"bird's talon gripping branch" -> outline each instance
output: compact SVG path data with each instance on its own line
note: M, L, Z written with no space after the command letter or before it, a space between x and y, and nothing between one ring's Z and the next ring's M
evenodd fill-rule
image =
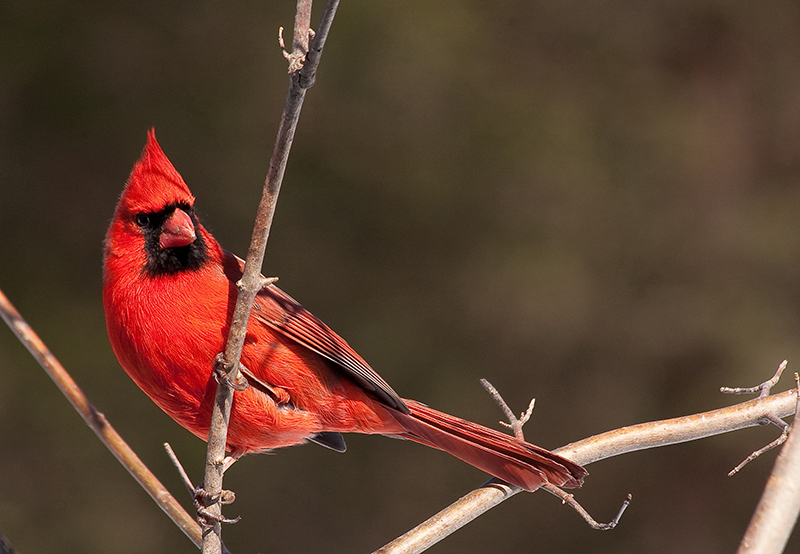
M241 519L240 515L232 519L219 515L211 513L206 508L199 507L197 510L199 518L203 521L200 522L205 526L209 526L211 522L214 522L222 524L233 524L238 523Z
M214 362L214 376L218 384L224 383L232 389L240 392L246 390L248 386L247 380L244 376L241 371L238 373L236 381L231 381L230 376L231 364L226 363L222 353L218 353Z
M235 502L235 492L228 490L222 490L220 494L216 495L210 495L202 486L195 489L194 504L201 522L206 526L211 522L230 524L237 523L241 519L240 515L233 519L226 518L220 514L211 513L207 508L212 505L218 503L225 505Z
M230 490L223 489L219 496L219 502L224 505L231 504L235 502L236 496L234 491Z

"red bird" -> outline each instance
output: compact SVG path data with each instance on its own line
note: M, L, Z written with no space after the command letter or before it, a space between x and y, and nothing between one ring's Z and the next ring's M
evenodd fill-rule
M212 372L213 360L224 348L237 294L236 282L242 274L243 261L223 249L198 220L191 191L160 148L151 129L142 157L135 165L119 201L105 241L103 300L110 343L122 367L143 391L176 422L206 441L216 385ZM447 452L470 464L523 489L534 490L546 482L565 487L579 487L587 473L581 466L539 447L494 430L437 411L413 400L403 399L337 334L276 286L263 289L255 300L241 361L249 387L234 396L226 445L232 457L313 441L338 451L346 450L340 433L380 434L409 439Z

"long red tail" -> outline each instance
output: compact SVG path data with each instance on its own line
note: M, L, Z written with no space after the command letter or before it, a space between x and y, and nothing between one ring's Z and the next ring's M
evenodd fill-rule
M568 488L575 488L583 485L583 479L588 473L584 468L549 451L511 436L435 410L413 400L403 399L411 414L393 414L407 431L403 437L444 451L488 473L526 490L533 491L546 482Z

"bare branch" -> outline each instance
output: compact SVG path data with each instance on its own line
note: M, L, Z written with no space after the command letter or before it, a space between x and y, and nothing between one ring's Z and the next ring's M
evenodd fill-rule
M309 43L312 0L298 0L295 17L293 37L293 44L292 51L287 58L289 62L289 73L293 75L298 72L302 68L305 61Z
M550 483L544 483L541 488L562 500L562 503L568 505L576 511L593 529L600 530L610 530L616 527L623 514L631 503L632 495L628 494L615 517L608 523L600 523L593 519L591 515L574 499L574 495L566 492L560 488Z
M491 480L479 488L472 491L405 534L377 550L372 554L411 554L423 552L489 510L522 490L516 487L495 480Z
M509 427L513 432L517 439L524 440L524 435L523 426L530 419L535 403L535 398L531 400L526 411L521 414L520 418L517 417L494 386L487 379L480 379L480 383L489 393L501 409L508 420L508 423L501 421L499 423L504 426Z
M759 425L794 414L798 409L797 390L792 390L764 398L760 398L729 407L689 416L625 427L570 444L554 451L582 465L628 452L694 440L736 430ZM53 355L0 290L0 314L15 334L42 366L101 440L184 533L199 546L201 540L200 527L147 469L113 429L105 418L89 401ZM483 513L521 490L491 479L487 484L472 492L421 525L376 552L403 553L421 552ZM795 434L791 434L784 451L788 449ZM224 503L231 500L220 493L219 497ZM800 462L796 460L784 464L794 464L795 469ZM791 489L800 488L797 483L791 483ZM796 470L789 479L796 479ZM795 436L793 444L800 442Z
M728 477L732 477L752 461L768 451L782 444L787 440L790 427L786 426L782 431L782 434L777 438L768 444L752 453L738 465L728 473Z
M626 427L608 432L576 442L553 451L583 466L597 461L629 452L695 440L744 428L762 425L772 417L782 418L794 414L797 409L797 392L793 390L763 398L759 398L729 407L698 414ZM415 528L378 550L374 554L411 554L423 551L495 506L522 490L492 479L481 487L469 493Z
M239 292L222 360L219 366L225 369L228 378L221 379L217 389L209 433L205 475L203 489L213 501L222 495L222 478L225 467L225 452L228 423L233 396L233 390L230 384L240 382L239 364L250 314L256 296L265 283L261 270L278 197L305 95L309 85L301 87L300 76L309 49L310 25L312 0L298 0L295 21L292 52L289 56L290 84L258 210L242 278L239 284ZM220 522L228 521L221 517L221 503L215 502L208 506L204 519L210 522L211 533L204 533L203 554L218 554L222 549ZM333 18L338 0L328 0L320 32L316 34L314 42L316 65Z
M182 481L191 495L194 496L196 488L189 477L174 451L169 443L164 443L164 447L171 461L176 468Z
M720 387L720 392L727 394L752 394L759 393L759 397L762 398L768 396L772 387L776 385L788 364L788 360L783 360L779 365L773 377L766 381L754 387L738 388Z
M202 541L200 527L138 457L111 425L102 413L98 411L55 357L9 301L2 291L0 291L0 314L14 333L55 383L88 425L118 460L180 529L199 547Z
M772 423L781 429L781 435L777 438L765 446L752 452L748 457L727 474L731 477L737 473L749 463L757 458L764 453L784 443L788 436L789 428L788 424L779 418L768 414L765 423ZM775 373L772 378L754 387L736 388L724 387L720 387L720 392L727 394L754 394L758 393L758 398L763 398L769 395L770 389L776 385L788 364L788 360L784 360L779 365Z
M738 550L737 554L780 554L784 550L800 512L800 438L800 433L795 433L793 425L785 445L777 458L771 475ZM800 378L795 372L795 414L800 410Z
M302 88L307 89L314 85L316 77L316 72L319 65L323 49L339 4L339 0L328 0L323 13L318 30L314 35L314 39L306 57L306 62L299 77L299 84Z
M574 509L594 530L610 530L614 528L631 501L631 494L627 496L615 518L608 523L599 523L587 512L575 498L573 494L568 493L555 485L545 482L541 487L560 499L565 504ZM535 398L531 400L526 411L521 414L520 418L517 418L500 393L487 379L481 379L480 383L487 390L506 416L509 421L508 423L502 421L498 423L511 429L518 440L525 441L523 426L530 419L535 403Z

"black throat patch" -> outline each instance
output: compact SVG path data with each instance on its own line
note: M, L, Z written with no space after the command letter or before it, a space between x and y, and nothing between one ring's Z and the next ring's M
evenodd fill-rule
M143 271L150 276L170 275L186 271L194 271L200 269L208 259L207 246L200 231L197 218L192 207L183 203L168 205L156 212L141 212L134 215L136 225L141 228L145 241L145 249L147 260ZM185 246L161 249L159 242L163 224L177 207L188 214L192 221L196 236L195 241Z

